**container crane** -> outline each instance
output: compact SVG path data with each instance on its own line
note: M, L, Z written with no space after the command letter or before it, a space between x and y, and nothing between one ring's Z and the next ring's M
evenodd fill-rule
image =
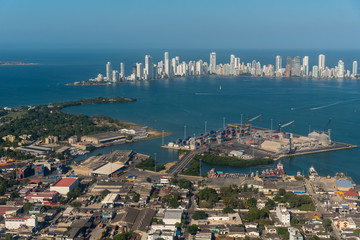
M282 125L282 122L279 122L279 132L281 132L282 128L283 128L289 125L294 123L296 121L294 120L292 121Z

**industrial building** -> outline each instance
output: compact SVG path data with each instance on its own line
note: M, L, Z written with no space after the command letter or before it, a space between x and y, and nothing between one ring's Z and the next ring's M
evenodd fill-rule
M99 144L112 142L117 141L124 141L126 140L126 136L120 131L114 131L110 132L102 133L86 136L81 137L81 141L84 142L95 144Z
M177 223L181 223L181 221L183 210L181 209L165 209L163 221L165 225L175 225Z
M108 163L104 165L92 171L91 171L90 175L93 176L110 176L115 173L119 172L124 166L123 164L113 163Z
M36 156L45 156L53 152L53 149L51 148L40 146L35 145L32 145L28 146L24 146L16 148L16 150L20 151L26 154L30 154Z
M10 230L14 230L18 229L23 226L26 226L30 228L35 228L35 230L38 226L37 216L35 215L30 215L32 216L20 217L5 217L5 228Z
M49 203L56 202L59 195L57 191L52 191L48 192L33 192L29 194L25 197L25 199L32 203Z
M104 199L101 203L102 203L102 207L104 207L111 208L115 206L116 202L119 198L119 195L115 193L109 193Z
M71 191L73 191L75 187L77 187L79 184L79 179L74 177L66 177L68 178L63 178L50 187L50 191L55 191L59 193L64 195Z

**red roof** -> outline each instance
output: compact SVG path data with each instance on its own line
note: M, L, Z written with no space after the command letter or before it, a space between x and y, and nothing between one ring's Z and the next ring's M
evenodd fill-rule
M352 188L351 188L346 192L345 191L344 196L353 197L359 197L359 194Z
M78 178L67 177L69 178L64 178L57 182L54 186L57 187L68 187L72 185L77 179Z
M0 215L4 215L6 212L6 211L18 209L14 206L10 206L4 205L2 206L0 206Z
M29 194L26 198L26 199L39 198L43 198L47 199L50 198L50 199L54 197L55 193L56 194L58 193L55 191L51 191L49 192L36 192Z

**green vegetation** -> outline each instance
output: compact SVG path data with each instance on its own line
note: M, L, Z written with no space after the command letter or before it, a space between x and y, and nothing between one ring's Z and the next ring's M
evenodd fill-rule
M151 158L148 158L144 160L143 161L136 165L136 167L144 170L155 171L155 160ZM160 164L157 164L156 167L156 172L160 171L165 169L165 166Z
M202 219L206 219L207 215L204 211L195 211L193 215L192 216L193 219L196 220Z
M331 224L332 224L331 220L326 218L327 219L323 219L323 223L322 224L324 228L327 232L331 232L333 230Z
M311 240L322 240L317 236L315 235L310 238L308 239Z
M113 239L114 240L129 240L137 236L138 234L132 231L128 231L130 232L123 232L114 236Z
M295 176L294 178L298 181L303 181L305 179L301 176Z
M269 211L265 209L262 209L260 210L255 207L256 208L250 208L248 212L246 214L244 218L246 221L251 222L257 221L261 219L265 219L269 217Z
M229 207L225 207L222 211L224 214L233 213L234 213L236 212L232 209L234 208Z
M196 234L198 230L198 226L195 224L193 224L187 228L187 232L192 235L196 235Z
M31 208L33 205L32 203L25 203L23 206L23 210L26 212L28 212Z
M198 195L200 203L200 207L206 208L210 208L213 207L213 204L218 202L219 201L219 197L216 191L217 190L215 190L211 188L205 188L200 190Z
M77 208L81 207L81 202L75 201L73 203L72 201L69 205L72 207Z
M257 200L254 198L250 198L246 200L245 207L249 209L254 208L256 208L257 204Z
M162 202L166 204L171 208L175 208L179 207L180 204L179 204L178 200L180 199L180 195L177 193L172 193L167 195L163 197L162 198Z
M188 180L183 178L179 179L175 178L172 178L170 181L170 182L172 185L176 185L183 189L187 189L191 190L192 188L192 182Z
M268 199L266 203L265 204L265 208L268 208L266 209L271 210L275 208L276 204L272 199Z
M185 169L182 173L184 175L195 176L199 176L200 174L200 164L197 160L193 159L194 160L191 160L189 168Z
M288 239L289 237L289 233L286 227L278 227L277 230L277 234L281 235L283 239Z
M353 232L354 234L359 235L360 233L360 229L355 229Z
M304 195L298 195L292 192L287 192L282 196L281 197L280 193L281 188L279 191L279 194L274 197L274 200L280 203L285 203L289 204L290 208L296 208L303 211L315 211L315 206L310 196Z
M14 239L12 234L8 233L6 233L5 236L5 240L13 240Z
M69 101L67 102L52 104L55 105L53 106L61 109L66 107L82 105L98 104L117 103L123 103L136 101L136 99L119 97L120 96L115 96L117 97L107 97L109 98L101 97L97 97L88 99L84 99L73 101Z
M295 225L299 224L299 220L295 217L291 218L291 226L295 226Z
M80 196L83 190L81 187L75 187L74 191L69 192L68 191L67 196L69 199L76 198Z
M202 155L196 155L194 159L201 161L208 164L214 165L229 166L242 168L243 167L249 167L263 165L267 165L273 163L273 159L266 158L262 159L254 160L247 160L241 159L234 157L224 157L211 154L206 154Z

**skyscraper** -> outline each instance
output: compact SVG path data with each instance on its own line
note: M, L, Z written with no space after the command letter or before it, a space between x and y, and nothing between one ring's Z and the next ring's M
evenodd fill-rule
M153 67L152 57L150 55L146 55L145 58L145 78L148 79L153 79L154 77L153 71L154 65Z
M106 75L107 81L112 81L112 67L110 62L109 61L106 65Z
M358 62L357 61L353 61L353 64L352 75L355 76L357 75L358 66Z
M345 73L344 64L345 63L341 60L340 59L338 63L337 76L339 78L343 78Z
M210 54L210 74L215 74L216 72L216 54L217 53L213 52L211 53Z
M279 56L276 56L276 72L278 72L282 67L282 60L281 56L277 55Z
M318 66L314 65L312 69L312 77L314 78L318 78L319 77L318 72Z
M120 63L120 77L123 78L125 77L125 72L124 63Z
M170 65L169 58L169 54L170 53L166 52L164 54L164 59L165 71L165 75L168 77L170 77Z
M137 79L141 80L142 78L143 80L143 72L144 74L143 64L141 63L136 63L136 75Z
M118 82L119 74L117 70L113 70L112 73L112 82L115 82L113 83Z
M321 54L319 56L318 67L319 65L319 71L324 70L325 68L325 55Z
M292 59L291 64L291 76L299 77L300 75L301 65L300 61L301 61L299 56L296 56L296 57Z
M303 61L303 69L304 73L302 73L306 76L308 76L309 72L309 58L308 56L304 56Z

